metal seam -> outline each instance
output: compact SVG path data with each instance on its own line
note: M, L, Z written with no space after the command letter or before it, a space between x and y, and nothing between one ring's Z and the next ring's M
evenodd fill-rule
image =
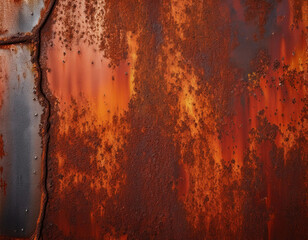
M37 73L37 81L35 82L35 86L37 90L38 95L42 97L44 104L44 112L42 116L44 120L42 128L44 129L42 133L43 152L42 158L41 189L42 187L41 204L40 213L38 217L36 228L34 234L30 238L34 240L41 239L41 236L48 198L47 185L47 158L49 138L49 129L50 103L43 90L42 83L43 79L42 75L42 71L39 58L40 58L41 36L41 31L47 21L47 20L53 11L57 1L55 0L50 0L45 13L37 25L33 29L31 33L26 33L21 36L14 36L4 39L0 39L0 46L19 44L34 44L34 55L32 58L33 64L35 65Z

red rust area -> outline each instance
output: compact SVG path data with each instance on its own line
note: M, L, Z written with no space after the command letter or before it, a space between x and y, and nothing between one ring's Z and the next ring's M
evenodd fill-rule
M6 195L6 191L7 185L6 181L4 180L2 176L3 174L3 167L0 167L0 189L3 194Z
M0 136L0 159L4 157L5 155L4 146L3 137L1 133Z
M245 0L245 19L247 22L251 22L255 24L259 27L260 34L262 37L265 31L264 27L265 27L268 17L273 8L273 3L270 2L274 2L276 1L258 0Z
M307 160L307 21L302 13L308 9L304 2L295 0L199 1L112 1L96 1L92 4L66 0L58 2L42 33L41 62L43 70L43 88L51 105L48 156L48 200L42 232L44 239L257 239L308 239Z

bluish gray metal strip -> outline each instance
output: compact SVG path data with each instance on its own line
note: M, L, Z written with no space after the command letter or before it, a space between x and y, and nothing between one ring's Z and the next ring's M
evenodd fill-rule
M3 178L7 183L6 192L0 191L0 235L4 235L18 237L29 237L35 230L40 208L41 188L40 190L41 163L40 159L42 154L41 139L39 132L40 117L43 110L36 98L34 87L35 85L35 74L33 70L33 65L31 61L31 50L29 46L23 45L16 45L6 49L0 49L1 65L0 77L1 85L4 87L2 96L3 104L0 110L0 132L3 137L5 156L0 160L0 164L3 168Z

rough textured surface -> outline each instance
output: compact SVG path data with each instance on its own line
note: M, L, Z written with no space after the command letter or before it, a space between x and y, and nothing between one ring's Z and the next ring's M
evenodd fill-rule
M25 34L30 34L32 30L39 22L41 15L44 11L45 3L49 0L2 0L0 4L0 39L6 38L14 36L21 36Z
M44 216L47 197L46 188L46 158L48 135L47 117L49 116L49 104L41 90L41 74L39 62L40 31L54 5L55 0L38 1L34 0L16 1L5 1L0 2L0 27L1 31L0 36L0 118L1 122L0 129L0 199L0 239L19 239L15 237L34 239L39 239Z
M49 103L49 140L47 156L47 205L43 212L42 239L308 239L307 82L307 44L308 6L305 0L169 0L165 1L109 0L58 0L41 33L39 54L43 77L41 85ZM2 151L0 142L0 156L7 153Z
M224 1L114 1L110 0L93 2L60 0L42 33L42 63L44 75L43 86L51 105L49 150L48 155L48 189L49 195L42 235L46 239L234 239L304 239L308 237L307 172L307 56L306 48L307 4L303 1L236 0Z

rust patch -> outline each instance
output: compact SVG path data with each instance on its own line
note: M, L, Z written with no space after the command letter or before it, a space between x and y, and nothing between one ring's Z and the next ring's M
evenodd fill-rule
M293 24L298 28L301 23L302 25L303 21L303 16L306 15L307 15L308 6L307 2L306 2L302 0L295 0L293 1L291 6L293 11L292 10L292 15L290 17L292 18L293 15Z
M295 1L175 1L105 1L105 6L99 0L91 4L68 0L59 3L43 31L40 62L43 68L43 89L51 105L47 184L49 196L42 234L44 238L79 239L154 239L221 239L225 238L264 239L289 238L293 235L300 239L307 239L307 158L306 154L307 124L306 36L302 16L298 29L293 28L292 5Z
M0 188L4 195L6 195L6 191L7 185L6 181L4 180L2 174L3 176L3 167L0 167Z
M268 17L274 6L273 5L273 1L263 0L245 0L245 17L246 21L251 22L258 26L260 33L261 37L263 37L265 30L265 25L267 22Z
M0 136L0 159L4 156L5 156L4 146L3 137L1 133Z

